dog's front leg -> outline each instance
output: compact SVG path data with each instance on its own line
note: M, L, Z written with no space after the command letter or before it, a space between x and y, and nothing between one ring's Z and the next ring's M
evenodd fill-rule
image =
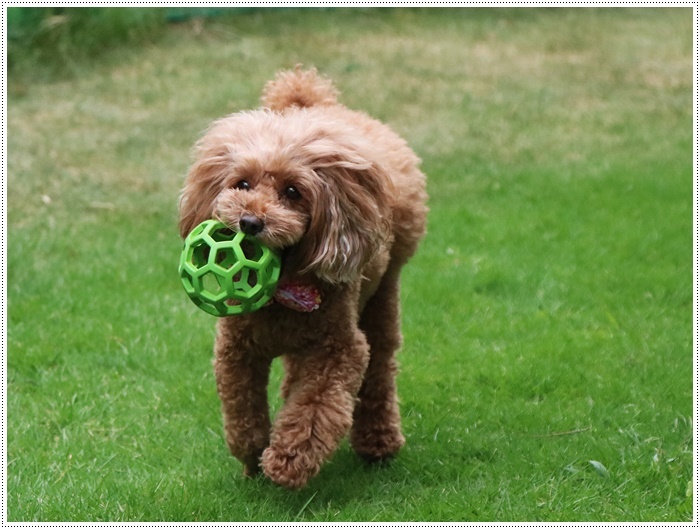
M302 355L286 357L285 362L289 369L287 384L288 397L273 426L270 446L263 453L262 461L263 471L277 484L290 488L299 488L304 486L310 478L317 474L322 464L334 451L351 426L355 401L368 363L369 349L364 335L356 329L347 329L335 336L329 337L312 352Z
M231 453L244 464L244 475L251 476L259 472L261 455L269 443L270 423L267 390L271 363L271 359L259 354L242 339L232 336L232 332L222 319L218 329L215 347L215 371L218 393L221 399L226 440Z

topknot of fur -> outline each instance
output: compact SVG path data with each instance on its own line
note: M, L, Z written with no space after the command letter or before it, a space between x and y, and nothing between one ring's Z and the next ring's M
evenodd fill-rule
M298 65L294 70L279 72L274 80L270 81L265 85L261 100L264 107L274 111L279 111L293 107L305 108L306 107L336 105L339 93L330 80L319 75L316 69L304 71Z

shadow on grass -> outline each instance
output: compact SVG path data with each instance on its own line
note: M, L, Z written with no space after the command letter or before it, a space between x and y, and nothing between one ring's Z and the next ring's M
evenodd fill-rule
M251 512L251 520L289 522L301 522L306 520L325 521L366 521L363 513L377 513L376 493L400 479L400 459L389 463L371 465L361 460L347 446L343 446L306 487L300 490L287 490L275 484L262 474L250 479L237 474L229 485L244 502L259 509L258 513ZM367 504L372 505L368 511ZM240 472L240 468L236 468L236 472Z
M495 450L454 450L442 452L439 459L427 450L423 443L405 447L395 460L383 463L370 464L360 460L345 442L334 456L305 488L300 490L288 490L278 486L261 474L252 479L242 476L240 466L235 461L226 467L233 468L234 474L215 485L220 487L231 497L231 501L242 503L244 508L233 509L229 512L246 513L248 517L234 521L297 522L311 521L334 522L369 522L409 520L417 521L415 512L425 512L425 520L456 521L454 512L459 512L461 517L468 517L466 500L462 505L449 505L439 498L446 488L451 488L465 479L478 478L497 456ZM226 519L226 512L217 515Z

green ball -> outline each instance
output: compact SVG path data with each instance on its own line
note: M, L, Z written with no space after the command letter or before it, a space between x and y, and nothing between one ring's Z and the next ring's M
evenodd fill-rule
M188 295L197 306L208 313L217 316L228 316L249 313L261 308L274 296L281 269L281 260L279 254L262 244L256 239L241 232L235 233L222 222L214 220L207 220L198 225L186 238L180 259L179 274L183 285Z

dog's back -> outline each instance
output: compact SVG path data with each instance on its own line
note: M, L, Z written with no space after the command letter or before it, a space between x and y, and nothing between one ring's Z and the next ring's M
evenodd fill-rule
M415 253L418 243L426 232L427 200L425 177L419 168L421 161L403 139L386 125L362 112L349 109L338 102L339 92L330 80L319 75L315 69L302 70L298 67L294 70L279 72L275 78L266 84L261 99L263 107L283 114L285 110L303 108L312 113L316 110L325 114L332 113L337 119L346 123L348 127L359 129L359 133L370 143L376 147L377 157L373 162L382 165L391 178L396 200L392 205L394 241L391 252L392 258L400 267Z

